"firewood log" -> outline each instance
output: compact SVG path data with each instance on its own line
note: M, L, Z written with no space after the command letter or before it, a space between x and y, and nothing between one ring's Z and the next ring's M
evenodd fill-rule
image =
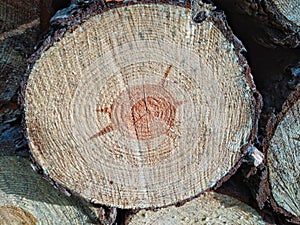
M283 107L282 111L274 118L270 120L268 127L268 136L264 144L264 148L267 154L267 164L269 172L269 181L272 205L277 212L280 212L289 217L291 221L298 223L300 222L300 213L299 198L300 182L299 178L300 174L300 170L299 161L300 157L299 153L300 147L300 89L291 94Z
M32 156L45 175L59 186L65 187L91 202L119 208L146 208L165 206L183 201L219 185L230 177L240 165L242 158L247 152L255 137L260 104L260 96L256 90L248 65L242 54L243 46L228 27L223 15L208 4L200 3L192 10L189 2L163 1L136 3L103 4L99 1L83 7L78 7L66 16L60 15L52 19L53 29L46 38L44 43L31 58L32 63L22 92L25 115L25 130Z
M66 196L59 191L55 189L45 180L35 172L32 169L28 160L11 156L1 156L0 161L0 225L22 224L31 225L38 224L42 225L65 224L63 225L72 224L76 225L81 224L97 224L97 220L96 211L86 203L71 197Z
M189 225L214 224L224 224L263 225L265 223L259 214L252 208L246 204L234 198L221 194L210 192L202 195L198 198L178 207L174 206L157 210L158 211L147 210L142 210L130 218L129 225L138 225L142 224L153 225L184 225L191 224Z

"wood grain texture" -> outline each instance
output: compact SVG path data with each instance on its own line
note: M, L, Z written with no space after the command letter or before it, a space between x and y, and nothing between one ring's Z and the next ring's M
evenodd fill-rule
M0 206L0 224L5 225L36 225L37 221L37 219L30 213L19 207L13 206Z
M65 196L40 177L37 173L33 171L28 160L9 156L0 157L0 164L1 168L0 173L0 224L28 224L51 225L55 224L59 225L64 224L72 224L76 225L81 224L95 224L97 220L96 219L95 211L89 207L87 203L77 201L73 198Z
M191 21L191 12L189 8L165 4L137 4L107 10L92 17L80 25L73 32L68 32L41 55L31 70L26 86L25 101L26 130L32 155L47 175L60 184L69 188L90 201L120 208L140 208L164 206L192 197L212 187L236 166L242 155L241 148L249 143L254 131L256 102L253 96L254 86L246 66L237 55L235 46L224 35L212 19L197 24Z
M299 161L300 157L299 153L300 147L300 90L299 90L292 94L286 104L284 105L283 110L278 116L276 121L270 132L270 139L267 150L267 163L269 170L269 177L272 196L277 204L286 211L299 218L300 214L299 201L300 197L299 193L300 187L300 168Z
M265 224L260 215L252 208L246 204L231 197L221 194L210 192L204 194L197 198L179 207L174 206L157 210L159 211L143 210L139 211L136 215L132 216L131 221L127 224L132 225L138 225L142 224L147 225L182 225L193 224L197 225L204 224L242 224L261 225Z
M281 14L294 24L299 27L300 25L300 2L297 0L286 1L280 0L273 0L273 2L276 7Z

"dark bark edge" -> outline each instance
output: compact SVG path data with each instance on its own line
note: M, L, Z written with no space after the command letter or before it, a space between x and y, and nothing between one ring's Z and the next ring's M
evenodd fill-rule
M295 90L292 94L291 93L285 102L282 107L282 111L276 116L274 115L269 119L266 130L267 131L267 135L263 142L263 150L266 155L269 153L269 145L272 138L280 122L285 116L287 112L291 109L297 100L299 100L300 96L300 89ZM294 215L278 205L274 198L272 194L272 189L270 183L270 175L268 167L267 168L268 172L267 179L268 177L266 184L269 191L269 200L271 205L275 212L279 213L285 216L288 222L291 222L296 224L300 224L300 217L298 217ZM269 164L267 156L265 160L266 165L268 165Z
M90 18L96 15L104 12L110 9L137 4L167 4L179 6L191 9L192 7L192 2L188 0L179 1L181 0L148 0L136 2L125 2L120 3L116 2L107 3L102 0L100 1L94 1L88 4L82 4L74 5L65 11L67 16L54 16L51 20L51 26L48 32L36 47L36 51L28 60L28 68L21 85L21 92L19 98L19 102L23 110L26 108L25 101L25 95L27 82L31 71L36 61L40 59L44 52L48 50L54 43L59 41L66 33L74 31L78 26L86 21ZM241 147L240 155L238 157L235 164L224 177L221 178L214 186L207 189L206 191L214 190L218 188L234 174L243 162L249 148L255 141L258 128L258 120L260 115L262 104L262 98L260 94L256 89L251 73L250 68L244 56L245 48L239 39L235 36L227 23L223 12L213 10L209 16L203 20L206 20L212 21L218 28L229 42L233 44L235 52L239 60L240 66L244 69L244 73L252 93L252 102L254 107L252 115L253 126L251 130L251 134L246 144ZM31 154L31 161L35 164L37 169L43 176L47 180L54 186L64 193L70 193L79 197L81 197L75 192L49 177ZM191 200L201 195L204 191L185 200L160 207L150 207L147 209L154 209L167 207L171 205L182 205ZM22 125L26 139L28 140L28 136L25 123L25 112L23 112L23 120ZM202 22L196 21L191 21L197 24Z

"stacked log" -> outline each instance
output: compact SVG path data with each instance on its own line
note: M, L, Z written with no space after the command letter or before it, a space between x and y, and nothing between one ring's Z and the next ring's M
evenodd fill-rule
M57 11L67 7L69 6L71 1L69 0L40 0L39 14L40 20L40 26L41 32L42 34L46 34L48 31L50 27L50 21L51 19Z
M260 99L253 83L249 68L241 52L244 48L224 21L223 15L217 12L208 4L198 5L197 10L192 13L188 2L167 4L163 2L115 5L111 7L97 2L84 9L71 14L70 18L61 17L61 27L48 36L44 44L31 59L32 63L24 89L24 102L26 133L32 155L36 163L49 178L89 201L113 207L134 209L165 206L183 201L219 185L237 169L255 137Z
M243 20L247 20L247 17L256 22L255 28L251 27L252 31L247 32L261 44L265 46L271 47L286 46L284 47L296 48L300 46L300 18L299 14L300 10L299 0L282 1L284 0L265 0L261 1L245 0L214 0L219 6L236 14L242 14L246 16Z
M78 201L75 199L67 197L58 190L54 189L49 183L36 173L33 173L32 169L28 160L11 156L2 156L0 159L0 164L1 168L0 175L0 224L4 225L17 224L24 224L29 225L38 224L42 225L47 224L93 224L97 223L96 211L86 203Z
M39 5L37 0L16 1L8 0L1 1L0 10L0 48L1 52L0 67L0 147L1 145L0 155L7 155L16 154L27 155L22 151L17 151L24 149L25 145L26 145L20 123L22 113L18 104L18 93L20 84L27 67L27 58L32 54L34 45L36 44L39 33Z
M252 208L246 204L234 198L224 195L212 192L209 192L202 195L198 198L179 207L174 206L166 208L164 208L154 212L152 211L142 210L130 218L129 225L135 225L144 224L153 225L192 224L198 225L203 224L249 224L263 225L265 223L261 216Z
M69 200L57 192L51 192L51 186L46 186L45 181L38 179L34 171L30 169L24 160L19 161L13 157L9 159L3 156L16 156L28 157L28 149L21 125L22 115L22 111L18 103L18 98L21 81L27 68L27 59L32 53L40 35L40 15L45 13L40 11L41 7L40 1L34 0L18 1L4 0L0 6L0 47L1 51L0 70L0 149L1 173L0 180L5 183L1 183L1 188L4 192L1 193L0 213L0 224L47 224L46 221L51 221L50 224L65 224L67 218L71 224L86 224L83 219L84 215L77 212L75 208L70 210L73 213L61 218L56 218L54 210L69 210L70 206L64 207L52 207L51 204L56 204L60 204L60 198L63 197L63 203L69 202L73 204L75 199ZM27 195L36 196L35 188L32 184L35 182L42 183L41 189L46 188L38 193L39 200L50 197L53 198L51 203L44 204L33 201L25 202L21 190L30 185ZM103 209L95 206L94 210L100 221L107 221L114 220L114 210ZM32 207L28 211L15 205L16 202L11 202L12 199L17 201L19 205L29 204L25 207ZM86 203L78 200L76 207L83 204L82 208L85 208ZM48 208L52 211L52 218L46 218L50 213L45 212ZM31 181L24 181L28 172L28 177L34 179ZM19 166L24 164L26 174L22 174L23 167ZM9 176L15 176L21 179L17 181ZM21 174L25 175L24 179L20 178ZM77 220L75 214L82 218ZM74 216L74 223L70 222L73 218ZM43 208L39 211L39 205ZM44 193L50 191L49 195ZM37 217L31 216L37 214ZM33 215L30 211L34 211ZM6 191L11 188L9 192ZM110 211L112 215L109 215Z
M272 205L276 211L282 213L291 218L295 223L299 223L300 210L299 205L299 193L300 185L299 180L300 170L299 166L300 132L300 88L297 91L290 95L283 107L282 111L278 114L276 118L272 118L269 122L268 129L268 137L265 141L264 147L267 154L267 164L269 172L269 181Z
M299 186L298 150L299 136L299 90L289 97L281 113L270 121L266 128L260 119L260 129L268 131L261 149L257 137L258 122L261 106L261 98L255 87L249 67L244 57L245 49L232 32L223 14L210 4L199 1L125 1L44 1L28 0L23 3L19 1L6 1L0 7L1 30L0 41L4 57L0 64L2 72L0 86L0 163L4 169L0 171L0 224L87 224L91 223L110 224L203 224L207 223L252 224L299 224L298 192ZM299 47L299 25L297 21L297 2L293 1L289 4L281 1L228 1L217 2L219 7L231 3L234 12L245 14L257 21L262 21L254 38L267 47L282 46ZM30 64L23 85L20 99L24 112L25 141L21 129L21 111L17 104L18 87L26 67L26 58L32 51L40 32L45 33L50 26L50 30L29 60ZM38 176L30 167L27 160L2 155L28 155L27 151L19 152L26 144L28 140L33 169L40 171ZM209 191L223 186L225 191L237 199ZM263 90L266 105L270 108L269 98L275 99L268 90ZM243 200L258 210L262 217L252 208L237 200ZM247 190L242 177L252 183ZM238 182L231 176L238 171ZM294 81L292 86L296 89L300 86ZM70 7L55 12L70 3ZM253 192L257 205L249 194ZM266 161L263 155L256 147L265 153ZM40 176L52 184L47 184ZM127 217L130 213L130 223Z

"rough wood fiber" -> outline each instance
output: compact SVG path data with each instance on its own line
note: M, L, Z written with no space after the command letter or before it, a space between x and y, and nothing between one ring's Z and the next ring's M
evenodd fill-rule
M300 156L300 89L292 94L284 106L282 111L278 116L275 122L270 129L269 134L269 141L267 151L267 163L269 171L269 179L272 195L277 205L294 216L298 217L298 221L299 223L300 209L299 201L300 197L299 193L300 187L300 166L299 164Z
M142 224L149 225L172 225L174 224L179 225L194 224L198 225L203 224L228 224L261 225L265 224L260 215L252 208L246 204L231 197L221 194L210 192L204 194L197 198L179 207L171 206L173 207L164 208L157 211L152 211L142 210L132 217L128 225L138 225Z
M283 1L285 0L273 0L273 3L281 14L285 17L290 21L299 27L300 25L300 2L297 0Z
M47 175L59 184L67 187L90 201L120 208L140 208L164 206L192 197L213 186L237 165L255 132L256 120L256 102L254 96L255 89L247 65L240 54L240 49L232 39L233 35L224 24L223 20L208 14L208 19L196 24L191 21L191 9L184 7L165 4L134 4L104 11L92 17L71 32L66 32L64 36L50 48L40 53L29 75L25 95L25 114L26 132L33 157Z
M69 197L66 197L44 180L37 174L33 171L28 160L9 156L7 157L0 157L0 224L8 225L9 224L28 224L51 225L55 224L59 225L64 224L72 224L76 225L81 224L95 224L96 222L94 211L88 207L88 205L82 202L80 203Z
M37 219L30 213L19 207L11 206L0 206L0 224L3 225L34 225L37 223Z

